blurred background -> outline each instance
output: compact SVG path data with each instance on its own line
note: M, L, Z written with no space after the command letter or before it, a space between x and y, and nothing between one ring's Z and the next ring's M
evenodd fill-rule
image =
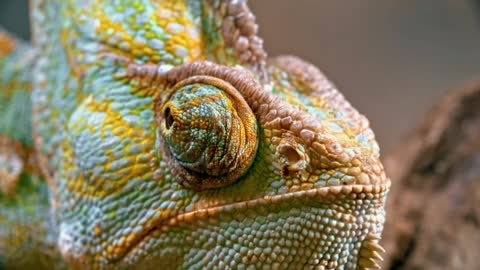
M338 87L357 109L369 118L384 152L392 148L430 107L433 102L446 92L476 78L480 78L480 0L429 0L417 1L411 0L383 1L365 0L361 1L267 0L251 0L250 5L257 17L261 34L265 41L265 45L270 55L293 54L308 60L318 66ZM0 0L0 25L21 37L27 39L29 35L28 26L28 0Z

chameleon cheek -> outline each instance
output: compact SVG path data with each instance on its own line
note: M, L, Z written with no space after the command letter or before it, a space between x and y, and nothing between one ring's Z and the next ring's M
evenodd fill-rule
M176 178L184 187L199 190L223 187L239 179L248 169L254 160L258 143L256 118L247 103L232 85L218 78L207 76L194 76L179 82L171 89L169 98L161 104L156 105L156 119L160 134L159 139L167 153L166 158L170 169L175 172Z

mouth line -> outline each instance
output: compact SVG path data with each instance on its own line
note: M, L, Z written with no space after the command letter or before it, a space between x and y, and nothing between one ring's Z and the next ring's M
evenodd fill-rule
M125 247L125 249L112 260L113 263L123 261L143 242L154 232L158 230L168 230L168 228L182 222L191 222L202 219L212 217L225 212L240 211L247 208L256 207L263 205L275 205L292 200L299 199L306 200L314 198L318 198L318 202L331 202L336 200L345 196L351 196L356 193L358 199L372 199L377 195L387 192L390 189L391 183L387 177L384 182L380 184L358 185L345 185L324 187L306 190L297 191L289 193L276 195L266 195L260 198L227 204L209 207L175 215L173 216L164 218L160 217L155 220L150 221L143 231L138 233Z

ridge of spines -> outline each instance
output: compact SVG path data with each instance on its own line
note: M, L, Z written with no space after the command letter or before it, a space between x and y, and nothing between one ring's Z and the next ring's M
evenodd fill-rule
M380 254L385 252L384 248L378 243L380 241L381 237L379 233L369 233L363 242L359 252L358 265L358 270L367 270L380 269L379 262L384 260Z

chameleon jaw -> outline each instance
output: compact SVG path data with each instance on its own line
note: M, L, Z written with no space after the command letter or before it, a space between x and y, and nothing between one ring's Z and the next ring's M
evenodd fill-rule
M353 185L326 187L298 191L280 195L266 196L261 198L224 205L205 208L181 214L168 218L162 218L149 222L150 226L148 226L141 232L124 248L122 253L117 254L116 259L110 262L116 265L136 265L138 261L143 259L142 255L148 246L148 242L157 237L161 237L178 228L190 225L194 226L198 222L213 220L218 220L222 214L233 213L241 213L249 209L267 207L272 210L272 212L288 205L292 207L292 202L296 202L300 205L310 205L315 207L321 204L331 204L339 201L348 200L377 200L381 203L375 207L381 208L380 212L383 213L383 206L386 195L390 187L390 180L386 179L382 184L374 185ZM362 269L369 269L375 265L377 260L382 260L379 254L383 249L378 245L381 229L375 231L370 228L361 248L358 252L358 262ZM356 217L350 213L342 215L342 222L349 223L353 223L363 217ZM383 220L373 220L383 224Z

